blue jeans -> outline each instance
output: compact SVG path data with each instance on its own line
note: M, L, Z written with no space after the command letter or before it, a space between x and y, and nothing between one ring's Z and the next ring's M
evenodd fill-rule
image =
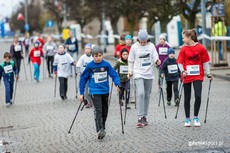
M10 103L10 102L13 97L13 90L14 80L9 80L11 81L4 81L5 89L5 97L6 103Z
M38 64L36 63L32 64L34 65L34 78L37 82L39 80L40 72L40 68Z

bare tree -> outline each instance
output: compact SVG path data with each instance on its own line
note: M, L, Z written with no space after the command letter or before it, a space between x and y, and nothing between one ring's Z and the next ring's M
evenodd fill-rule
M66 0L44 0L44 7L54 16L58 29L59 33L62 33L62 23L64 19L64 14L63 5L65 1Z
M34 2L34 0L28 5L28 22L30 27L29 32L31 33L33 31L42 31L44 24L40 19L41 15L41 8L39 4ZM20 3L20 6L18 10L12 14L11 20L10 21L10 25L13 31L14 30L21 30L19 31L23 33L25 32L24 25L25 27L25 22L24 20L22 21L17 20L17 17L19 13L25 14L24 13L24 7L25 7L24 3Z

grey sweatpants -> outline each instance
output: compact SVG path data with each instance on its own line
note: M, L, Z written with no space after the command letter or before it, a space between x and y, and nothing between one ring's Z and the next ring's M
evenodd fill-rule
M152 89L152 85L153 79L147 79L139 78L134 80L136 89L136 100L137 110L137 114L138 118L140 118L144 116L147 116L148 114L149 103L151 90Z

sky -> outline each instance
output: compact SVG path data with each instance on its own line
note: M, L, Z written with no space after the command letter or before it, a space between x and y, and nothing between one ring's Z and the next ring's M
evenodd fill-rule
M22 2L26 0L0 0L0 18L9 17L10 17L13 11L13 9L15 9L19 6L19 2L23 1Z

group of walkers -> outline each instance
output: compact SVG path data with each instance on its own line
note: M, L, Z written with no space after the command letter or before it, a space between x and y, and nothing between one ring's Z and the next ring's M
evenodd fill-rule
M98 134L98 139L103 139L106 134L105 130L109 104L110 101L109 94L111 94L109 86L109 78L110 76L119 93L119 102L120 106L124 106L123 99L125 103L125 109L130 109L129 101L136 101L137 121L136 127L140 128L148 125L147 119L154 75L154 66L159 70L158 77L158 85L160 89L165 79L166 84L167 104L170 105L173 98L172 89L174 93L174 100L175 106L179 107L180 101L178 86L180 83L182 88L184 88L184 97L185 121L184 126L191 127L190 109L191 87L193 83L195 99L193 118L194 126L199 127L201 125L198 117L201 103L202 84L205 73L210 80L214 79L210 73L209 57L206 49L198 42L195 30L184 30L182 34L184 44L181 49L176 60L175 51L166 41L165 35L160 35L160 43L155 46L150 40L146 30L142 29L138 33L137 41L133 44L133 39L131 35L121 35L120 39L121 43L115 48L114 57L118 58L117 63L113 66L107 61L103 59L103 50L98 46L93 46L89 42L84 46L85 53L77 61L78 46L78 42L71 31L70 36L66 41L65 44L57 46L49 36L46 43L38 36L34 42L34 46L28 54L29 60L31 60L34 66L34 80L39 81L41 57L45 58L47 62L47 66L49 77L52 77L52 72L59 80L60 86L59 88L60 96L63 100L67 99L68 76L80 74L79 88L80 94L80 102L88 101L87 107L94 107L96 130ZM3 78L6 91L6 101L7 105L12 105L12 100L14 77L14 73L19 79L20 66L20 62L23 57L22 45L18 41L18 37L15 37L9 53L7 51L4 55L4 61L0 66L0 74ZM76 94L78 89L76 82ZM75 71L72 71L73 66Z

